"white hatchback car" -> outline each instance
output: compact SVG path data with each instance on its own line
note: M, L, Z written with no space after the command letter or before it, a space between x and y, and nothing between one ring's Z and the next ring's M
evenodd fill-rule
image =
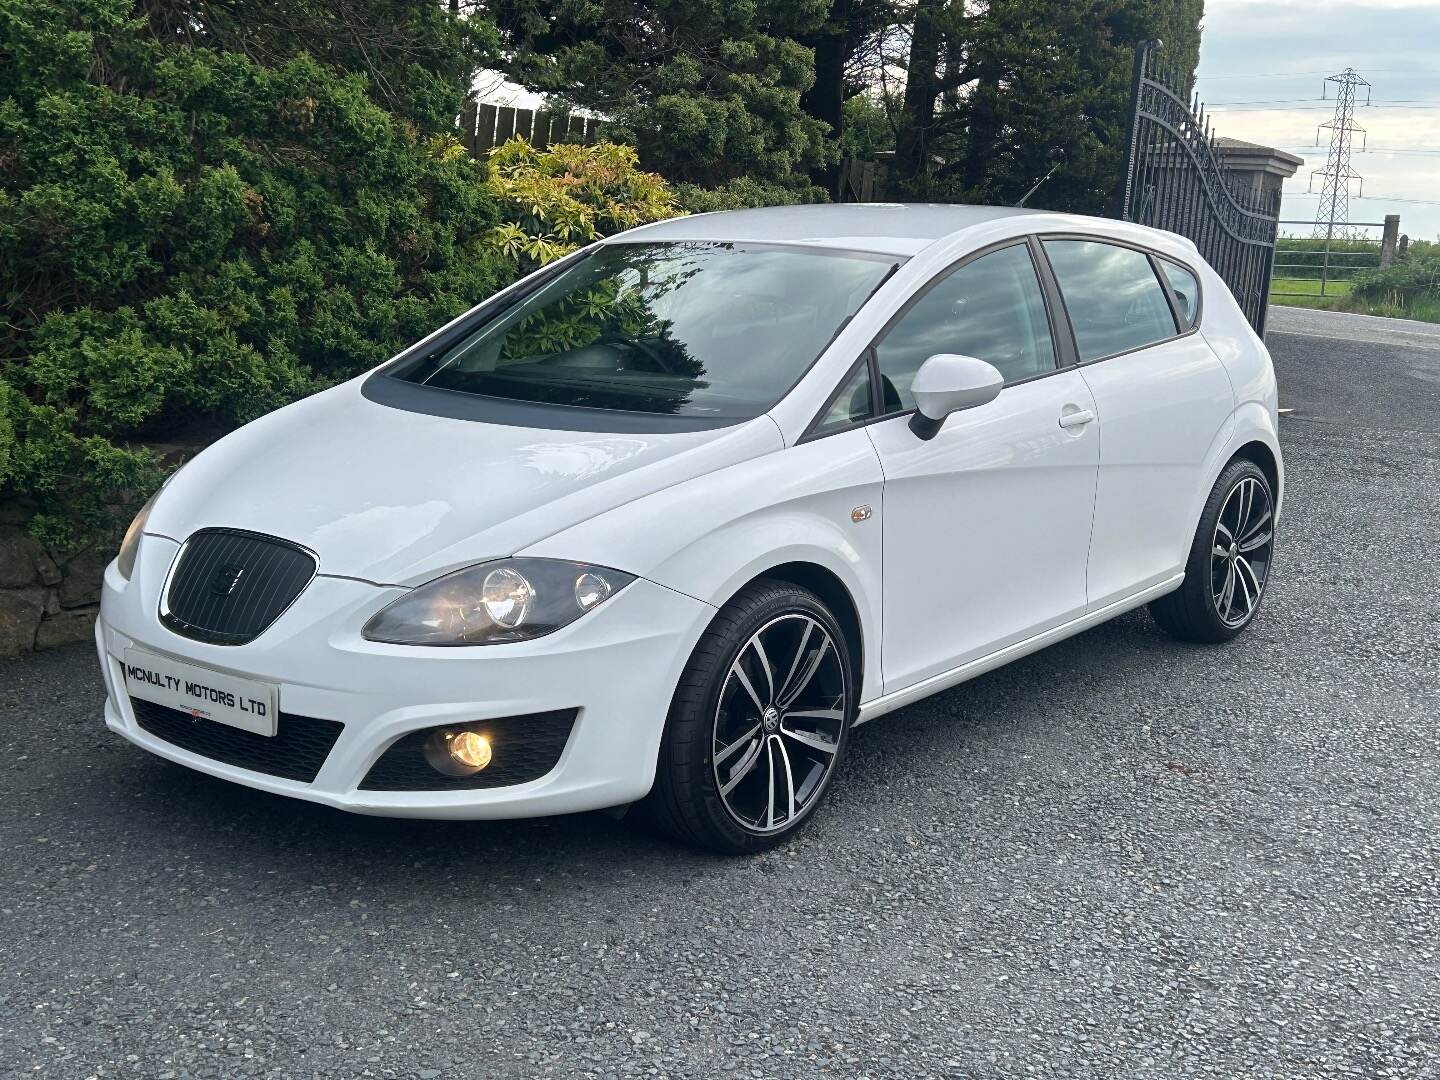
M1218 643L1250 622L1266 590L1283 482L1273 366L1224 284L1184 238L1124 223L1010 209L919 204L771 208L682 218L626 232L568 257L508 288L375 371L259 419L199 454L140 513L107 573L97 637L111 729L154 754L242 784L358 812L448 818L506 818L635 804L675 835L721 851L758 851L787 837L816 809L845 750L848 729L1143 604L1178 637Z

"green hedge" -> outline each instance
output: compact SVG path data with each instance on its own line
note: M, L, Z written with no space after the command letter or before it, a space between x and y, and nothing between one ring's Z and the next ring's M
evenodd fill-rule
M352 72L304 52L260 57L176 35L134 17L124 0L0 0L0 499L24 501L36 513L31 530L55 550L74 549L112 531L161 475L163 444L195 444L383 359L506 281L515 267L486 240L499 215L481 168L448 131L478 39L436 5L373 5L391 15L389 31L409 33L430 69L411 73L428 92L415 99L377 100L382 71ZM445 78L455 87L448 105L436 101L434 89ZM324 8L296 8L323 21Z
M1349 280L1361 273L1378 265L1379 246L1377 241L1336 239L1328 242L1323 239L1283 237L1276 242L1275 277L1320 280L1323 270L1328 280ZM1327 245L1329 249L1329 269L1325 271Z

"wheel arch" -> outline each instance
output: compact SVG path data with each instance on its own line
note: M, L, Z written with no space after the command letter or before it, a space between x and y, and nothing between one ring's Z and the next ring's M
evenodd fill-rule
M1281 476L1279 458L1269 445L1258 439L1253 439L1236 448L1229 460L1241 458L1251 461L1265 474L1277 506L1280 500L1281 486Z
M864 699L865 685L865 633L858 606L847 584L833 571L819 563L801 559L777 564L754 574L735 588L725 602L754 581L764 579L779 580L811 591L823 601L841 623L854 672L860 684L856 698L857 704Z
M1195 493L1189 520L1192 529L1210 492L1220 475L1233 459L1242 457L1252 461L1264 472L1270 481L1278 519L1283 502L1284 464L1272 415L1264 404L1252 401L1243 404L1231 414L1209 450L1204 471L1205 482ZM1187 533L1186 550L1191 537Z

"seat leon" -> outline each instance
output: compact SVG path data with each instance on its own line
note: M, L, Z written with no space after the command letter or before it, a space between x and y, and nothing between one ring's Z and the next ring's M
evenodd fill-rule
M1283 483L1272 363L1229 291L1188 240L1129 224L1031 211L956 206L854 205L773 208L681 218L632 230L571 254L507 288L378 369L258 419L197 454L142 509L107 572L96 638L108 688L107 726L149 752L240 784L362 813L465 819L545 815L630 805L679 838L725 852L753 852L783 841L818 810L856 726L1143 604L1176 637L1219 644L1251 623L1267 590Z

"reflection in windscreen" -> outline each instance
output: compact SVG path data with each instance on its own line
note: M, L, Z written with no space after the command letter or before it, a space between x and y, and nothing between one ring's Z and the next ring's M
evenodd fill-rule
M474 394L549 404L683 415L737 417L755 415L775 404L893 268L894 260L858 253L720 243L653 243L606 245L573 265L537 292L401 378Z

